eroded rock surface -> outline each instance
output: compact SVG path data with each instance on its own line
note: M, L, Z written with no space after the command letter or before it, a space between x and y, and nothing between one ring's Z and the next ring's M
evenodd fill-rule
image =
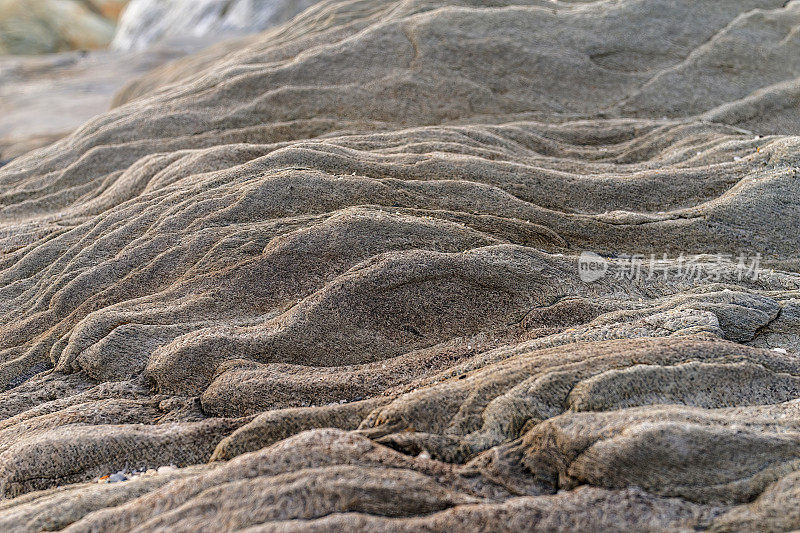
M285 26L213 48L155 71L120 92L116 107L59 142L4 165L0 177L0 528L12 530L124 531L312 531L345 530L406 531L790 530L800 528L797 506L800 459L800 174L800 121L794 109L799 2L731 0L710 3L684 1L509 2L352 0L320 3ZM628 254L668 256L654 275L627 276ZM609 271L593 280L580 275L581 252L601 253ZM141 469L154 472L117 483L96 483L104 475ZM680 255L696 257L690 272Z

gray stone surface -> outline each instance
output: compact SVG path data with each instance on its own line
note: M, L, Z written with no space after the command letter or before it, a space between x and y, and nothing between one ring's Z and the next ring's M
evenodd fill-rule
M797 2L738 0L711 2L636 0L555 3L539 1L326 0L283 27L215 47L154 71L119 92L112 110L87 122L71 135L0 168L0 432L0 527L13 531L214 531L225 530L520 531L785 531L800 528L797 506L800 459L800 243L796 230L800 214L800 123L791 103L797 82ZM665 254L669 276L626 278L624 254ZM606 255L608 274L592 282L580 277L579 256L586 249ZM741 275L735 257L762 255L758 280ZM683 272L679 254L704 254L701 276ZM715 254L728 254L733 262L710 276ZM121 471L127 480L108 484Z

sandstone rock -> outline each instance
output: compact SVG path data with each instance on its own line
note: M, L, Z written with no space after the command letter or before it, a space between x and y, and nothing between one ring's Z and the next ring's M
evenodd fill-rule
M502 530L788 530L800 528L795 502L800 459L799 258L798 116L791 108L797 2L732 0L710 3L650 0L578 2L431 0L321 2L289 23L257 36L227 42L148 74L119 93L115 107L56 143L13 160L0 169L0 485L0 518L11 530L64 529L73 531ZM607 270L594 280L580 275L580 256L591 250ZM156 473L99 485L97 478L134 468ZM657 272L645 270L652 254L665 259ZM629 271L636 253L643 259L641 276Z

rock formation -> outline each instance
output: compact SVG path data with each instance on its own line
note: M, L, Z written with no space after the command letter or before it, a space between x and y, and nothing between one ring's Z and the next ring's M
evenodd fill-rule
M594 1L342 0L321 2L283 26L213 48L150 73L119 92L114 109L87 122L70 136L0 168L0 461L0 529L11 531L330 531L603 531L785 531L800 528L800 245L800 116L797 111L800 1L600 0ZM596 253L607 273L588 279L579 268L584 251ZM630 275L633 254L659 258L659 271Z

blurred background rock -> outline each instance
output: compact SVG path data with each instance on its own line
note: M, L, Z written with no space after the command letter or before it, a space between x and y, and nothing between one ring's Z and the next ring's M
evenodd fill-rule
M114 37L117 21L127 2L122 0L0 0L0 54L40 54L79 49L96 49L106 47Z
M155 43L179 39L208 37L212 40L259 31L284 22L318 1L312 0L0 0L0 55L23 55L52 53L73 50L91 50L104 48L111 44L113 49L122 51L141 50Z
M0 0L0 165L31 150L54 142L111 106L114 95L129 82L151 70L224 39L259 32L290 19L320 0Z
M132 50L143 49L155 42L177 38L216 36L223 37L233 34L253 33L284 22L317 2L319 0L131 0L121 18L118 30L113 40L112 47L118 50Z

